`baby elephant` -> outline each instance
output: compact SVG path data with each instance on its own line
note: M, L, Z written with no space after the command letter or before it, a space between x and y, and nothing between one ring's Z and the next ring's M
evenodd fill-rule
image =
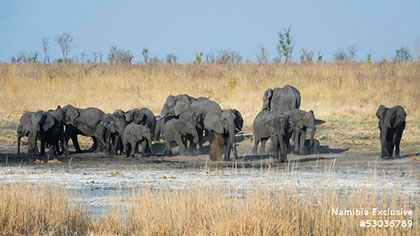
M124 131L123 139L123 143L124 147L127 157L131 156L134 157L135 151L136 149L137 151L137 144L141 144L142 148L141 151L143 156L145 154L146 146L147 144L147 146L151 152L151 154L154 154L151 145L152 139L150 130L148 127L134 123L129 123L126 127Z
M196 143L198 142L198 135L197 130L195 125L192 121L182 118L177 119L170 119L164 124L162 133L166 144L165 149L165 154L172 154L171 149L171 144L175 142L179 147L179 153L184 154L186 150L186 135L193 135L193 142Z
M320 143L319 140L315 139L313 139L313 144L311 147L310 143L310 139L306 139L305 142L305 146L307 149L307 153L310 154L319 154Z

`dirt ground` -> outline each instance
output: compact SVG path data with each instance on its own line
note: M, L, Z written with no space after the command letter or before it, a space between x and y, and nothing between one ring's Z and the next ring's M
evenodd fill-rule
M401 193L416 197L420 197L420 153L402 153L401 158L392 160L383 160L379 158L379 153L350 151L344 148L321 145L320 154L302 156L288 155L288 163L281 163L265 155L251 155L252 143L248 135L238 136L238 145L239 159L228 162L211 162L208 154L165 156L161 155L144 157L107 156L102 153L86 153L76 154L72 153L67 157L60 156L50 163L42 163L34 158L30 160L25 154L16 154L16 145L6 145L0 146L0 183L23 183L36 184L43 183L60 185L83 196L81 202L86 205L93 217L103 216L111 205L115 204L115 199L124 196L134 189L147 187L153 189L172 189L177 190L197 186L221 187L236 189L253 189L266 186L276 189L295 187L299 189L312 187L341 189L350 188L362 189L367 188L375 188L379 194L397 190ZM157 153L161 152L163 144L157 144L153 147ZM26 149L24 145L21 152L26 153Z

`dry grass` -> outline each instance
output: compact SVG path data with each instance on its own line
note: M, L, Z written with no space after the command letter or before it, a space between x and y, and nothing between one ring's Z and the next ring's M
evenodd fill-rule
M245 131L250 132L253 120L262 107L262 95L267 88L281 86L288 84L295 86L302 92L302 110L314 109L317 119L339 122L347 126L337 125L336 135L330 138L339 140L346 139L346 132L352 132L354 137L377 136L376 119L374 115L378 106L382 104L389 106L400 104L404 106L408 114L409 125L414 124L414 130L419 127L420 111L418 104L420 100L420 62L411 63L377 63L373 64L361 63L336 64L332 63L305 65L296 64L290 65L266 65L244 64L233 65L205 64L198 65L190 64L169 65L165 64L141 65L99 65L95 66L81 65L0 65L0 117L6 125L11 120L16 123L19 116L26 110L51 109L58 105L73 104L80 107L94 106L102 109L106 112L111 112L118 108L129 109L136 107L148 107L158 115L167 95L185 93L195 96L204 96L216 100L224 108L236 108L244 115ZM405 140L408 147L419 147L417 141L420 137L408 127L404 137L411 137ZM371 151L372 144L356 146ZM14 143L14 139L2 138L1 142ZM343 142L342 145L346 145L350 142ZM366 121L370 126L365 126ZM364 122L360 126L359 121Z
M2 185L0 195L0 235L7 235L197 235L407 235L418 235L420 231L418 224L419 210L419 200L402 196L397 189L388 195L377 197L375 189L345 190L339 194L337 190L311 188L299 193L295 189L276 191L269 189L262 189L250 191L227 191L220 189L209 190L202 187L194 187L180 192L142 190L132 193L120 201L125 204L125 208L114 207L107 216L95 221L88 218L82 208L74 208L67 205L72 199L62 188L43 186L13 185ZM347 209L365 209L371 212L372 208L397 210L395 209L413 210L414 216L332 216L332 208ZM413 220L414 228L362 228L358 225L361 219L390 220Z

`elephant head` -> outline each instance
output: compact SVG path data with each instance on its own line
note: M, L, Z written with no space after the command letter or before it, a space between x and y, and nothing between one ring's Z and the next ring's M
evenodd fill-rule
M118 109L114 111L113 114L114 116L119 118L122 119L126 120L126 112L122 111L124 110Z
M270 104L273 94L273 90L270 88L268 89L264 92L263 101L263 106L262 110L266 110L270 111L271 109Z
M143 111L140 109L133 109L125 113L125 116L126 122L133 122L137 124L139 124L144 123L144 122L147 118L147 116L144 111Z
M313 141L316 129L315 124L315 119L314 112L311 110L307 112L300 110L295 110L290 112L289 111L290 117L289 122L292 127L297 128L301 130L305 130L305 134L307 128L311 129L310 138L310 143L311 147L313 145Z
M236 134L237 133L239 132L242 131L243 125L243 119L241 114L238 110L234 109L229 110L234 114L235 118L234 121Z
M80 115L80 113L78 109L71 105L67 105L61 109L64 111L64 123L67 125L75 125L75 121Z
M195 117L197 117L195 113L188 113L185 117L184 115L182 119L185 120L185 133L187 133L193 135L193 141L194 143L198 143L199 141L199 136L197 131L196 124L195 120L198 119Z
M391 114L385 116L384 123L384 125L388 128L396 128L404 123L407 115L403 108L400 106L395 106L388 110L388 112Z
M154 153L152 147L152 135L150 130L147 126L143 126L143 124L140 128L141 135L147 143L149 149L152 154ZM143 152L145 151L143 150L142 150ZM132 148L134 148L133 146Z
M181 95L174 96L172 95L168 96L165 102L161 111L161 115L164 116L178 116L182 113L186 111L189 107L191 103L191 97L185 94Z

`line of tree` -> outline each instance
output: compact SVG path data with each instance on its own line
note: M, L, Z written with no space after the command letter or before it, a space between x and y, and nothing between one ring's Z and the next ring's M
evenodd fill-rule
M50 46L48 38L42 38L41 53L35 52L19 52L18 56L13 56L10 61L13 63L37 63L41 62L45 64L54 63L105 63L104 57L101 51L93 51L90 55L83 51L79 55L71 57L71 53L75 47L73 36L69 33L64 33L57 36L55 40L61 52L61 57L52 61L49 55ZM293 55L295 43L295 37L292 32L292 28L288 27L277 33L277 43L276 45L277 55L272 62L277 63L282 63L287 64L293 62ZM231 63L248 63L251 61L243 58L240 53L230 50L219 50L217 53L211 52L205 54L201 52L196 53L193 59L194 63L198 64L203 62L224 64ZM116 64L133 64L134 55L131 51L119 48L115 45L111 45L106 59L108 63ZM142 63L164 63L173 64L177 63L177 56L173 53L167 53L163 59L156 56L151 56L149 48L143 48L140 52ZM333 61L339 63L352 62L356 61L357 46L353 45L343 49L339 49L334 52ZM324 61L323 53L319 49L315 55L314 49L301 48L298 56L300 63L319 63ZM408 47L401 47L395 50L394 62L406 62L416 60L420 60L420 54L417 58L413 58ZM265 64L269 63L268 57L269 53L266 47L260 45L258 53L256 56L257 63L261 64ZM370 48L366 58L366 62L372 62L372 54Z

